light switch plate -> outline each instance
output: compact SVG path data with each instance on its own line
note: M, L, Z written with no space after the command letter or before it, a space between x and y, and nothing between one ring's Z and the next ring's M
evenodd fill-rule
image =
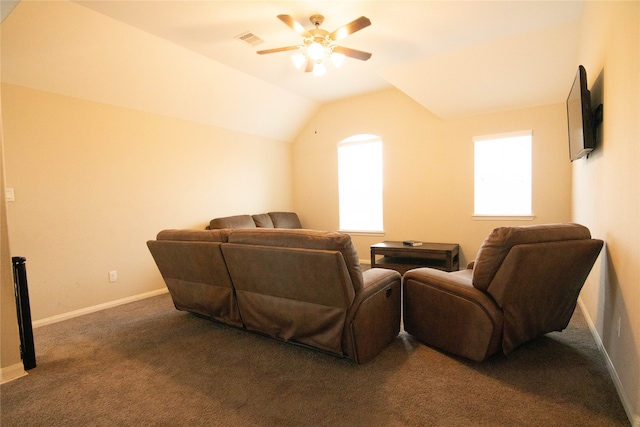
M5 198L7 202L14 202L15 200L14 188L5 188Z

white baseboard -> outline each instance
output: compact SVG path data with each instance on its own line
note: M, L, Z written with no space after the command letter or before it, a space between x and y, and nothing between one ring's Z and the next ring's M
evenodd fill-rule
M592 320L581 299L579 297L578 301L578 305L586 321L598 348L604 357L606 366L613 381L625 411L633 427L640 427L640 414L633 414L633 406L631 405L625 392L619 376L607 352Z
M33 322L33 328L44 326L83 315L95 312L132 302L163 294L168 292L167 288L160 289L109 302L61 314L39 320Z
M22 362L0 369L0 385L28 375L28 373L24 370L24 366Z

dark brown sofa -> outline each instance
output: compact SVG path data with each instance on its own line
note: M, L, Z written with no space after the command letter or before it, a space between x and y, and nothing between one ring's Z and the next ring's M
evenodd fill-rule
M403 276L403 289L404 329L420 341L436 348L477 361L481 361L501 351L506 355L525 342L549 332L564 330L574 311L579 293L603 245L602 240L592 239L588 228L577 224L551 224L530 226L496 228L484 241L475 260L463 271L448 273L428 268L411 269Z
M252 228L278 228L301 229L302 227L298 215L294 212L269 212L269 213L249 215L239 215L216 218L212 219L206 229L229 229Z
M307 346L362 363L369 361L382 351L399 333L401 308L401 276L395 271L375 268L362 272L355 249L348 234L299 229L254 228L250 229L185 230L165 230L147 244L166 283L177 309L189 311L223 323L270 336L274 338Z

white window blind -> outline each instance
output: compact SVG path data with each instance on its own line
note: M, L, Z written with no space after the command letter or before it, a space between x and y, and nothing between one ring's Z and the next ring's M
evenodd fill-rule
M474 137L474 216L532 216L532 131L525 131L515 133L480 137Z
M338 144L339 202L339 215L340 229L344 231L369 232L383 232L383 171L382 142L380 138L374 135L357 135L346 139Z

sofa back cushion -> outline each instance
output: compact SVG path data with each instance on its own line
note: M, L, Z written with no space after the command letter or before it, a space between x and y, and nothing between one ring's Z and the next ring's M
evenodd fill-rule
M503 311L503 352L507 354L522 343L549 332L563 330L567 325L574 311L579 293L603 245L602 240L592 239L588 228L577 224L550 224L529 226L496 228L487 238L480 249L473 268L473 285L489 294Z
M549 224L545 225L537 225L513 227L498 227L484 241L476 257L473 268L473 287L486 291L505 258L513 246L524 244L583 239L590 239L591 235L587 227L577 224Z
M257 228L274 228L274 225L271 218L268 214L264 213L266 214L256 214L252 215L252 218Z
M252 228L256 228L256 225L251 215L235 215L237 216L232 216L217 218L211 220L209 225L209 229L224 229L226 228L231 229Z
M260 332L279 339L310 345L343 356L342 339L347 313L355 297L354 287L344 254L348 253L351 242L348 235L307 230L257 229L253 230L234 230L222 248L225 260L236 291L239 307L244 324L247 329ZM362 275L359 266L352 271L359 278L361 287Z
M167 229L169 230L164 230L158 233L156 240L190 241L215 242L227 242L230 232L228 229L204 230L178 229Z
M156 240L147 241L147 245L165 282L177 309L193 312L227 324L242 326L240 315L231 280L222 253L221 247L228 237L228 230L166 230L159 233Z
M503 350L505 355L522 343L549 332L563 330L567 326L574 311L579 293L603 245L602 240L592 239L574 239L520 244L512 247L499 268L489 286L487 291L503 311Z
M269 212L268 214L275 228L301 229L302 227L301 223L298 216L295 212Z
M348 234L336 232L330 232L302 229L257 229L253 230L234 230L230 233L228 241L232 243L304 249L336 251L340 252L344 260L355 292L359 292L363 287L363 276L357 252Z

